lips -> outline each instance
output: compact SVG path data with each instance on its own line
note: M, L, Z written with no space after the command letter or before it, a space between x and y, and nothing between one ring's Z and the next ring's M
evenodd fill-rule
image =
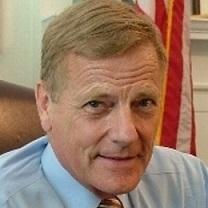
M114 160L122 161L125 160L130 160L138 156L129 156L125 157L119 156L111 156L99 155L99 157L101 157L105 159Z
M106 168L106 170L110 170L114 172L125 171L125 172L136 167L139 161L139 160L138 156L130 156L106 155L100 155L97 157L97 161L100 163L98 164Z

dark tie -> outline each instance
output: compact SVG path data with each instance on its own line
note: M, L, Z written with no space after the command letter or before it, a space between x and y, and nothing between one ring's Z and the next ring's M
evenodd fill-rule
M124 208L122 203L117 197L113 197L113 198L104 199L102 200L97 208Z

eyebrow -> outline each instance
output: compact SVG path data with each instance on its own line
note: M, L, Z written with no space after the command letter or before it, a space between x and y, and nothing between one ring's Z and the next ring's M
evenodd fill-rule
M109 88L106 86L102 84L102 86L101 86L97 84L96 84L86 89L85 87L81 92L78 93L76 97L77 97L79 101L85 101L87 99L92 98L90 99L100 98L104 98L111 97L111 95L109 93Z
M113 96L117 93L112 92L114 91L109 92L109 87L106 86L102 84L102 86L98 85L100 84L95 84L95 85L88 87L90 88L84 89L79 93L78 93L76 97L77 101L81 102L85 102L89 99L103 99L115 97ZM152 97L156 99L160 97L160 90L152 86L147 86L141 87L141 86L138 88L133 90L138 91L133 95L134 99L141 97L151 96Z
M140 90L136 93L136 97L140 97L150 95L150 96L159 97L160 95L160 90L159 90L156 88L153 89L153 87L146 87Z

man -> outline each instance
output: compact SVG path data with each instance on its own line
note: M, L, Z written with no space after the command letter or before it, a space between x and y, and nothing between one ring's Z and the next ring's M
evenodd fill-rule
M36 87L36 97L38 109L42 126L46 133L47 137L42 137L22 148L3 155L0 160L0 182L1 186L0 195L0 205L4 208L41 208L45 207L56 208L62 207L79 208L114 207L106 204L101 199L107 199L108 204L116 196L125 208L141 207L148 208L159 208L164 207L177 208L181 207L194 208L203 208L208 207L207 197L208 189L208 170L197 158L166 148L154 147L154 138L159 118L161 91L166 63L164 51L157 31L148 18L143 15L139 14L130 7L115 0L87 0L68 9L57 17L48 27L43 38L41 80Z

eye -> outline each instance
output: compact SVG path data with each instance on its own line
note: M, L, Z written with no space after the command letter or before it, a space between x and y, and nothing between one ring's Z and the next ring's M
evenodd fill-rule
M103 104L103 102L95 100L91 100L93 101L90 101L85 105L92 108L98 108L102 106Z
M108 111L110 106L106 103L102 101L94 100L87 102L84 106L84 110L89 113L94 114L101 114L107 111Z
M148 113L154 111L157 105L157 103L154 99L150 98L143 98L141 99L140 99L134 102L133 105L133 107L137 110L135 111L145 112L143 113Z
M155 105L156 104L155 101L151 100L153 99L145 98L147 99L143 99L139 101L139 105L143 107L151 107Z

